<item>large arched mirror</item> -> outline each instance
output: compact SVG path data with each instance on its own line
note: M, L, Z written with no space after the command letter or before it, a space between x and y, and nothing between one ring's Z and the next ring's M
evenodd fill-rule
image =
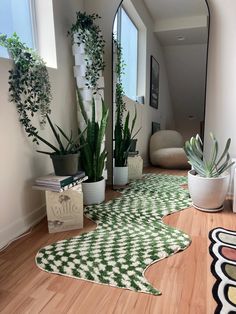
M175 130L181 134L184 141L197 133L203 134L205 99L206 73L209 16L207 4L204 0L124 0L119 7L114 20L113 35L113 161L114 168L113 184L118 185L126 184L122 177L123 167L127 166L127 157L139 156L143 162L144 166L149 164L149 143L151 134L159 130ZM132 141L130 146L124 141L131 136L136 141ZM128 124L130 133L125 132Z

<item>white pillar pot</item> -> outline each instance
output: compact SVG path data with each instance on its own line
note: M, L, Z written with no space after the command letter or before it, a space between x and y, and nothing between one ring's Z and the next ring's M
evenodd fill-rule
M103 202L105 199L105 179L103 179L97 182L82 182L82 189L84 201L84 204L87 205L99 204Z
M128 166L124 167L114 167L113 180L113 184L116 185L124 185L128 184Z
M86 69L86 65L82 64L84 65L77 65L73 67L74 71L74 77L79 77L77 76L81 77L85 77Z
M214 212L221 211L224 207L223 203L226 197L228 191L230 175L227 172L219 177L213 178L206 178L196 175L195 169L188 172L188 184L189 192L193 202L193 206L198 209L203 211Z

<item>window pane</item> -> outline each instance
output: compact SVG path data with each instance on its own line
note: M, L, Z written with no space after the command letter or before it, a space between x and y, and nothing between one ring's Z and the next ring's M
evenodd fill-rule
M138 30L124 10L125 9L121 9L121 42L123 58L125 65L125 72L122 76L122 81L125 93L125 95L134 100L136 100L137 90L137 62L138 40Z
M27 44L28 46L32 48L34 47L33 42L32 24L31 17L30 4L30 0L0 0L0 33L6 34L10 37L15 31L23 42ZM5 48L0 47L0 57L8 57L8 54Z

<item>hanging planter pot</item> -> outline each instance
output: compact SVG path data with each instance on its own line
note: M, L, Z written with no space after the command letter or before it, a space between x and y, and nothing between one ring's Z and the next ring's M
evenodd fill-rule
M82 189L84 201L84 204L87 205L99 204L103 202L105 199L105 179L103 178L102 180L95 182L82 182Z
M76 76L76 80L77 86L80 90L81 89L85 88L86 84L85 86L86 83L86 79L85 78L80 76Z
M92 90L88 88L84 88L82 92L83 96L83 100L86 101L92 101L93 97L93 92Z
M73 67L74 71L74 77L79 77L77 76L81 77L85 77L86 70L86 66L84 65L77 66L79 65Z
M55 175L60 176L75 175L78 171L78 160L79 154L77 153L73 154L63 155L56 155L54 154L50 155L51 159L52 159Z
M120 185L120 186L128 184L128 167L126 166L124 167L114 167L113 180L113 184L116 185Z

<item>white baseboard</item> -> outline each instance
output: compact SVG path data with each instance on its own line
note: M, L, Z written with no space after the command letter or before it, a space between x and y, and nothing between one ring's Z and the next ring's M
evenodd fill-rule
M36 209L30 213L28 215L17 220L2 230L0 230L0 249L4 247L6 245L11 241L19 236L25 232L30 228L38 223L46 214L46 209L44 204L42 207Z

